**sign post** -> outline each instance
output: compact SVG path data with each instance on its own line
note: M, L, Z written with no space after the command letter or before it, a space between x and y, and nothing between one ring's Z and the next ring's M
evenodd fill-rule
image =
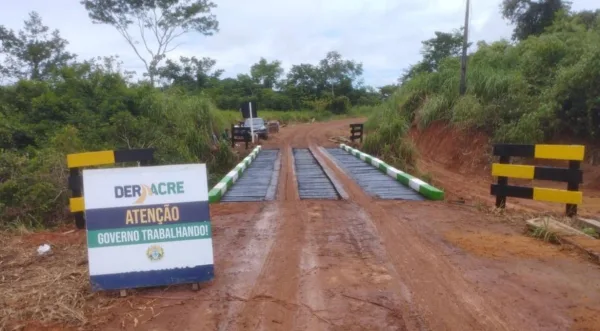
M254 141L253 118L257 117L257 112L258 108L255 102L253 101L249 101L247 102L243 102L240 106L240 110L244 119L250 119L250 131L252 142L253 143L255 142Z
M209 281L214 278L214 268L211 226L209 208L206 165L202 164L186 164L163 166L83 170L83 177L85 196L85 209L90 279L93 291L125 289Z
M250 102L247 104L249 105L250 121L251 137L253 145L254 143L254 135L253 124L252 107L252 103Z

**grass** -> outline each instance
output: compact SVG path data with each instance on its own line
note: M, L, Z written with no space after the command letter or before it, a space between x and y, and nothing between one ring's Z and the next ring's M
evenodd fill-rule
M582 232L588 235L597 239L600 239L600 235L598 233L595 229L590 227L587 227L582 229Z
M363 151L384 160L388 163L396 168L413 174L418 176L420 174L416 166L418 155L418 150L413 141L405 138L409 131L409 123L407 118L403 114L398 111L398 104L405 101L396 97L392 97L382 105L370 107L370 109L363 109L361 113L366 113L370 114L365 126L367 134L363 146Z
M550 229L548 220L544 220L544 223L540 226L535 227L534 229L530 231L530 235L535 238L539 239L546 242L555 243L553 244L559 243L559 242L557 234Z
M369 118L369 130L384 126L401 116L412 125L416 123L421 130L439 120L463 128L471 128L483 131L496 143L540 143L562 134L589 140L598 140L597 110L600 104L598 97L597 82L600 75L598 60L600 53L600 29L590 30L582 26L571 31L549 30L543 34L514 44L504 40L490 44L480 43L475 52L469 56L469 69L467 73L467 90L464 96L459 96L460 59L456 57L450 57L443 60L435 71L420 73L404 83L390 99L389 107L391 111L380 111Z

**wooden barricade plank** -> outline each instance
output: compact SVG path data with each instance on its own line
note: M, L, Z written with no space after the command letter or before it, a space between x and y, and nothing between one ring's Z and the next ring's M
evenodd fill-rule
M356 124L350 124L350 129L351 136L350 134L350 139L353 143L356 139L359 139L361 143L363 142L363 138L364 124L360 123Z
M499 156L499 162L492 164L492 175L498 178L497 184L491 184L491 194L496 196L496 207L501 208L505 207L507 197L530 199L541 201L566 203L566 214L571 217L577 214L577 205L582 204L583 196L579 189L579 185L583 180L583 174L580 168L585 152L585 147L580 145L545 145L495 144L493 148L493 155ZM532 187L512 186L508 184L508 177L513 178L559 181L567 183L567 190ZM510 164L510 157L529 157L542 159L569 160L569 168Z

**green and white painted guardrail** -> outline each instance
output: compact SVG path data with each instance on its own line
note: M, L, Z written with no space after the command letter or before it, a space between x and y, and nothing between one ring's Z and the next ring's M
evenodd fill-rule
M381 160L344 144L340 144L340 148L344 150L371 165L372 165L388 175L406 186L407 186L419 193L428 199L433 200L444 200L444 192L423 181L422 180L395 168L387 164Z
M242 174L249 166L257 156L261 150L261 146L258 146L246 157L231 171L218 183L209 191L209 203L219 202L229 188L231 188L233 185L239 178Z

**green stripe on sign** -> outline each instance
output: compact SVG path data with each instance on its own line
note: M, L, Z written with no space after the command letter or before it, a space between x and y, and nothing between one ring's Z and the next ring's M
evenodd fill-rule
M126 228L88 231L88 248L93 248L117 246L154 243L211 238L211 226L209 222L198 222L196 223L190 223L174 224L159 226Z

